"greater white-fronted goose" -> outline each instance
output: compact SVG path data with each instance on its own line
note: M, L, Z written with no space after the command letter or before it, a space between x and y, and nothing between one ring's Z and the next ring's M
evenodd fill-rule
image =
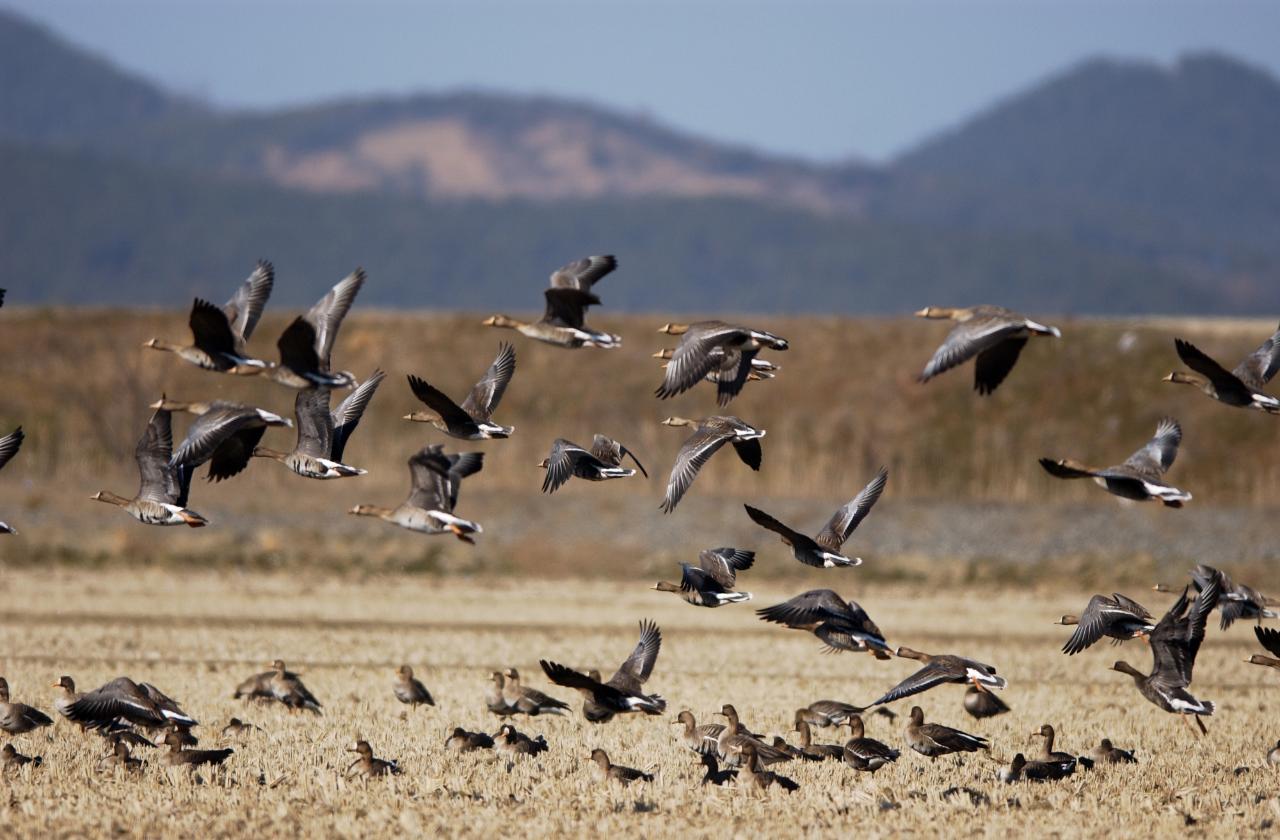
M683 744L693 751L701 754L718 753L718 743L720 735L724 732L726 726L716 723L699 725L691 711L683 709L672 723L680 725L684 728L681 735Z
M834 744L819 744L813 742L811 729L806 719L798 713L794 719L793 730L799 734L800 742L798 749L801 754L807 758L821 760L833 759L838 760L843 759L844 750L842 746Z
M507 439L514 430L514 426L505 426L492 422L492 417L516 369L516 355L513 345L502 343L497 356L482 378L473 388L460 406L448 396L421 378L410 375L408 381L414 395L430 408L430 412L416 411L404 416L407 420L427 423L453 437L470 440L495 439Z
M860 707L839 701L827 700L820 700L812 703L803 709L797 710L796 715L801 716L811 725L825 728L833 726L838 727L848 723L851 717L859 714L864 710Z
M179 469L171 463L172 445L171 416L169 411L161 409L154 412L135 449L135 455L140 475L140 488L134 499L127 499L108 491L99 491L92 499L116 505L144 524L162 526L185 525L202 528L209 520L186 507L191 474Z
M515 709L507 702L504 689L505 683L505 677L502 671L493 671L490 675L491 684L486 693L486 706L489 711L501 717L509 716L516 713Z
M800 784L791 779L771 771L760 770L759 766L762 760L760 746L747 741L736 748L742 757L740 762L738 780L748 790L766 790L775 785L790 793L798 789Z
M358 753L358 758L347 767L346 777L359 776L371 778L389 775L398 775L403 772L395 761L383 759L374 756L371 746L367 741L360 739L352 743L346 751Z
M1070 459L1053 460L1048 458L1040 458L1040 464L1052 476L1065 479L1089 478L1109 492L1122 498L1139 501L1157 499L1167 506L1176 508L1193 498L1190 493L1167 484L1163 477L1174 462L1182 436L1182 430L1175 420L1166 417L1159 422L1154 437L1143 447L1134 453L1122 464L1101 469L1088 466Z
M1227 405L1264 411L1273 414L1280 414L1280 399L1262 392L1280 368L1280 328L1230 372L1189 342L1179 338L1175 339L1175 346L1180 359L1196 373L1171 372L1163 380L1194 386L1210 397Z
M295 415L297 419L297 439L294 449L288 453L260 446L253 449L253 456L270 458L284 464L296 474L313 479L332 479L363 475L368 471L343 463L345 448L375 392L385 375L382 370L375 370L368 379L357 387L334 409L330 410L330 388L323 387L301 390L295 399Z
M700 762L704 769L704 774L700 782L702 786L709 784L720 786L731 783L735 783L738 776L738 769L720 769L716 753L712 750L700 753Z
M974 387L981 395L990 394L1002 383L1015 364L1023 347L1031 336L1061 337L1060 329L1030 320L1019 313L998 306L981 305L963 308L927 307L916 312L917 317L932 319L947 319L957 323L937 350L918 378L922 383L976 356Z
M220 481L237 475L247 466L255 448L269 427L293 427L292 421L264 409L227 401L193 402L172 400L163 397L149 407L159 410L187 412L195 416L182 443L175 449L170 459L171 464L180 471L192 472L205 462L209 462L208 481Z
M477 452L445 455L442 445L427 445L408 460L412 488L405 501L393 509L369 505L358 505L349 512L356 515L376 517L409 530L430 535L451 533L463 542L474 543L472 535L484 532L481 525L454 515L462 479L481 471L485 454Z
M29 765L37 767L41 765L43 761L42 756L27 756L17 751L13 744L6 744L0 751L0 764L5 770L14 769L19 769L24 766Z
M500 754L512 757L523 755L535 756L548 750L547 742L542 735L538 735L536 739L518 731L510 724L504 724L495 735L495 750Z
M871 481L851 500L839 509L816 537L811 538L792 529L763 511L749 505L743 505L750 518L760 526L779 535L783 543L791 548L795 559L804 564L820 568L844 567L861 565L863 561L861 557L847 557L841 553L844 544L879 499L886 485L888 476L887 468L882 467Z
M52 719L40 710L29 705L10 701L9 685L4 677L0 677L0 730L10 735L23 734L52 724Z
M770 361L757 357L750 360L750 366L746 376L746 381L763 381L773 379L782 366ZM725 378L732 379L738 375L738 370L722 371L720 365L724 356L723 352L717 348L712 354L716 362L712 370L705 375L704 380L719 385ZM652 354L653 358L663 360L662 369L666 370L675 352L673 348L665 348Z
M1256 625L1254 629L1258 642L1273 656L1269 657L1259 654L1254 654L1246 661L1250 664L1260 665L1280 670L1280 631L1273 628L1264 628Z
M544 493L553 493L574 476L589 481L601 481L634 476L637 470L621 466L623 456L629 457L647 479L647 471L630 450L617 441L596 433L590 451L561 437L553 442L551 454L538 465L547 471L541 488Z
M514 668L509 668L502 673L505 678L503 688L503 696L511 714L523 714L531 716L542 714L564 714L564 710L569 708L568 704L554 698L540 691L521 684L519 672Z
M923 692L940 685L949 683L964 684L971 683L980 689L1004 689L1008 681L997 675L995 667L962 657L951 655L931 655L900 646L896 652L897 657L910 658L925 663L922 667L867 707L868 708L897 700Z
M651 774L634 768L613 764L610 760L608 753L603 749L595 748L588 759L594 764L594 769L597 780L602 784L616 782L625 787L637 781L652 782L655 777Z
M242 738L255 733L259 733L265 731L257 725L242 720L236 717L231 717L228 722L220 731L222 735Z
M98 760L97 767L99 771L117 768L127 773L133 774L142 773L145 764L143 760L131 756L129 746L122 740L115 738L112 742L112 748L110 753Z
M697 421L675 416L663 419L663 425L688 427L694 430L682 445L676 457L661 508L666 513L671 513L693 482L702 466L726 443L731 443L740 459L754 471L759 471L762 459L761 439L766 435L766 430L756 428L736 417L713 415Z
M470 752L485 749L492 749L495 745L492 737L486 733L472 732L456 726L447 738L445 744L446 750L457 752Z
M785 339L767 332L731 325L715 319L691 324L666 324L658 330L662 333L681 336L680 343L671 355L662 384L655 392L659 398L665 399L686 391L713 373L717 376L717 403L725 407L741 390L753 368L755 357L763 347L786 351L790 345Z
M1150 674L1143 674L1127 662L1117 661L1111 669L1130 675L1138 689L1147 700L1165 711L1176 714L1190 725L1186 715L1193 716L1202 733L1208 733L1200 717L1214 714L1215 703L1194 698L1187 689L1191 682L1195 659L1203 639L1207 617L1217 603L1220 592L1220 581L1215 577L1202 589L1194 602L1189 601L1187 588L1148 636L1154 662Z
M332 348L340 327L354 300L367 278L363 269L358 269L340 281L305 314L296 318L283 332L277 342L280 359L279 364L270 364L259 370L263 375L284 386L299 389L318 387L351 387L355 378L348 372L331 372Z
M173 353L188 363L207 370L226 373L260 373L267 363L249 356L246 346L272 290L275 272L271 263L263 260L238 288L232 298L221 308L199 297L194 301L189 320L194 343L188 346L178 345L155 338L146 342L145 347Z
M91 728L102 728L120 720L149 729L158 729L175 723L193 727L197 722L185 713L174 700L149 683L136 683L128 677L119 677L91 692L77 695L70 677L64 677L53 685L61 690L63 703L55 702L55 707L70 720Z
M605 683L556 662L541 660L540 665L552 683L577 690L595 707L596 714L587 717L594 722L605 722L616 714L639 712L655 715L665 711L666 701L658 695L645 695L641 689L652 673L661 645L661 633L655 622L644 620L640 622L640 637L636 646L614 675Z
M1001 768L997 774L1000 781L1010 784L1025 780L1036 782L1044 782L1058 780L1068 775L1063 770L1061 764L1026 759L1023 753L1016 753L1009 766Z
M303 710L321 714L321 704L305 685L298 674L288 671L283 660L277 659L271 663L270 687L273 698L291 710Z
M168 731L162 742L170 748L162 757L162 761L169 766L185 766L193 769L202 765L220 765L235 752L232 748L206 749L187 749L184 745L181 735L174 731Z
M911 708L908 724L904 731L905 739L909 747L920 754L933 758L957 752L973 752L987 749L989 745L987 739L944 725L925 722L923 710L917 705Z
M1029 735L1033 738L1038 737L1043 739L1041 753L1035 760L1048 764L1054 764L1058 765L1063 776L1070 775L1075 771L1077 764L1077 756L1066 752L1054 750L1056 735L1054 727L1049 724L1043 724L1040 728Z
M16 430L0 439L0 470L18 453L25 436L20 426ZM0 521L0 534L16 534L17 530L4 522Z
M435 702L431 695L422 682L414 677L413 670L409 665L401 665L397 670L397 679L393 687L395 697L402 703L414 706L423 705L434 706Z
M237 686L233 695L233 699L274 700L274 696L271 687L271 680L274 674L273 669L252 676L243 681Z
M717 739L717 751L721 759L728 764L739 765L746 746L754 749L760 761L765 765L792 760L792 756L788 753L764 742L742 724L735 706L731 704L724 704L719 714L727 719L727 724Z
M1109 738L1103 738L1097 747L1092 750L1091 757L1098 763L1138 763L1134 752L1116 747Z
M874 739L866 737L864 724L859 714L853 713L848 718L851 736L842 749L842 760L855 770L873 773L885 765L896 761L900 756L900 752Z
M973 717L979 719L996 716L1010 711L1009 706L999 697L993 693L971 685L966 691L963 700L963 709Z
M889 648L881 632L865 611L855 602L846 601L830 589L817 589L805 592L783 603L756 611L762 620L783 625L789 628L811 632L824 643L828 652L852 651L870 653L880 659L889 659Z
M698 564L681 563L682 577L679 584L659 580L652 588L658 591L675 592L692 605L713 608L726 604L750 601L752 593L732 591L736 581L736 573L751 568L755 557L754 552L728 547L721 547L700 551Z
M550 286L544 293L546 305L544 316L536 322L522 322L504 315L494 315L482 322L484 325L515 329L527 337L565 348L575 349L585 345L608 349L619 347L622 343L619 336L586 327L584 319L586 308L602 303L590 290L594 284L617 267L617 260L610 255L585 257L565 265L551 275Z
M1277 603L1250 586L1235 583L1226 573L1214 567L1204 564L1199 564L1191 570L1192 585L1197 592L1201 592L1212 578L1218 579L1220 594L1218 604L1220 616L1220 629L1226 631L1236 620L1253 620L1259 623L1264 619L1277 618L1277 613L1269 608ZM1169 592L1169 588L1163 585L1155 585L1154 591Z
M1065 654L1074 655L1088 648L1105 636L1113 639L1117 643L1144 636L1154 629L1151 614L1139 603L1119 593L1114 593L1110 598L1101 594L1093 596L1080 616L1065 615L1056 623L1065 626L1076 626L1075 630L1062 649Z

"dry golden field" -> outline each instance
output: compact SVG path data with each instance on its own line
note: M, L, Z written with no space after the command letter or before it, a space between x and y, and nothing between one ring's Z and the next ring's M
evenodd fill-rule
M1195 692L1220 704L1204 740L1139 697L1128 678L1106 670L1118 653L1102 644L1072 659L1057 653L1066 631L1050 624L1058 614L1081 607L1087 593L1020 589L934 591L861 583L858 570L830 573L825 580L866 607L892 642L966 654L996 664L1009 680L1010 715L974 722L959 708L963 688L948 685L916 698L930 718L991 737L992 755L930 760L905 749L898 721L869 716L869 734L905 750L900 762L870 777L834 763L775 766L802 786L795 794L701 787L696 757L675 742L671 716L686 707L705 720L726 701L735 703L756 731L786 733L793 708L821 698L866 702L910 671L911 662L851 655L823 656L813 637L758 622L751 610L795 593L794 588L756 587L752 604L700 611L637 580L603 583L307 575L32 570L7 573L0 588L0 662L17 698L50 709L48 684L65 672L90 688L122 673L158 683L200 721L201 746L234 746L224 771L195 776L151 762L140 777L93 770L104 743L59 720L53 728L13 739L21 752L43 754L45 765L6 774L0 818L10 836L163 835L353 836L444 835L707 837L1007 833L1222 837L1253 833L1280 819L1277 777L1264 760L1275 739L1276 674L1242 662L1254 646L1247 624L1222 635L1213 625L1196 670ZM665 638L650 687L670 701L668 715L592 726L580 717L578 697L546 683L535 664L541 656L611 670L632 647L641 617L656 618ZM571 716L516 719L521 732L546 735L551 751L510 765L491 753L446 754L442 742L452 725L495 732L500 722L483 708L486 673L497 666L518 666L528 682L572 703ZM998 784L996 763L1031 747L1027 734L1047 721L1059 728L1061 749L1086 753L1103 735L1138 752L1140 764L1095 769L1058 784ZM231 700L234 685L278 655L299 671L325 707L321 717ZM656 782L624 789L598 786L585 759L593 747L605 747L616 762L656 771ZM347 780L348 745L357 736L369 740L378 755L399 760L404 775L380 780ZM435 708L405 709L390 694L394 667L410 662L438 700ZM233 741L217 733L233 714L264 727L264 733ZM1150 654L1141 643L1128 643L1118 655L1146 667ZM1165 596L1133 591L1154 610L1168 606ZM773 551L761 563L783 562Z

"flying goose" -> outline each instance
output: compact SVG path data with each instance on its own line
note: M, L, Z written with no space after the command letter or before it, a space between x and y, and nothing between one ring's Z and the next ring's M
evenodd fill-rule
M1132 750L1127 750L1115 747L1109 738L1103 738L1090 754L1097 763L1138 763L1135 754Z
M755 558L754 552L728 547L722 547L700 551L697 565L686 563L681 563L682 575L680 584L660 581L653 586L653 590L676 593L692 605L713 608L726 604L749 601L752 597L751 592L733 592L737 572L751 568Z
M594 763L596 779L602 784L617 782L625 787L637 781L651 782L655 780L653 775L634 768L613 764L605 750L598 748L592 750L589 760Z
M502 673L505 678L503 685L503 696L510 714L524 714L530 716L536 716L540 714L564 714L564 710L569 708L568 704L558 700L538 690L522 685L518 669L510 668Z
M782 366L770 361L757 357L750 360L750 365L746 375L746 381L763 381L773 379ZM704 380L718 385L725 379L730 379L737 376L736 370L726 372L720 369L719 363L723 356L723 350L716 348L711 354L718 364L704 376ZM668 362L674 357L674 348L664 348L652 354L653 358L663 360L664 364L661 366L665 371L669 366Z
M333 373L330 368L333 345L340 327L354 300L367 278L363 269L358 269L340 281L305 314L297 317L283 332L277 342L281 362L254 369L279 384L296 389L306 389L320 386L331 387L351 387L355 378L348 372Z
M987 749L989 745L986 738L972 734L940 724L924 722L923 710L918 706L913 706L910 712L909 722L904 732L906 742L911 749L928 757L933 758L957 752L973 752Z
M847 722L850 728L850 738L842 748L842 757L845 763L856 770L873 773L885 765L896 761L900 756L900 751L891 748L879 741L865 736L864 722L857 713L850 715Z
M1154 437L1143 447L1134 453L1122 464L1101 469L1093 468L1069 459L1053 460L1043 457L1039 462L1050 475L1064 479L1091 478L1110 493L1123 498L1140 501L1157 499L1167 506L1177 508L1193 498L1191 494L1165 483L1164 475L1174 462L1182 436L1182 431L1177 421L1166 417L1159 422Z
M511 756L527 755L535 756L550 749L543 735L538 735L536 739L518 731L512 724L503 724L495 735L495 750L501 754Z
M635 648L613 676L605 683L553 661L541 660L540 665L552 683L578 690L593 706L597 714L587 716L593 722L605 722L617 714L637 712L654 715L664 712L667 704L661 696L643 694L642 687L652 673L661 645L661 633L655 622L644 620L640 622L640 638Z
M854 651L871 653L879 659L889 659L889 648L881 632L865 611L855 602L846 601L830 589L815 589L803 593L781 604L756 611L762 620L783 625L789 628L811 632L824 643L826 652Z
M508 438L514 430L514 426L504 426L494 423L491 419L516 369L516 355L513 345L502 343L497 356L482 378L473 388L460 406L448 396L421 378L410 374L408 381L414 395L432 410L428 412L416 411L404 416L406 420L429 423L452 437L473 440Z
M173 453L169 461L177 469L190 473L205 462L209 462L208 481L220 481L237 475L247 466L255 448L268 427L293 427L293 421L263 409L226 401L196 402L175 401L163 397L150 408L172 412L181 411L195 415L185 438Z
M699 725L691 711L683 709L671 724L683 726L681 736L683 743L694 752L702 754L716 754L718 750L718 743L720 735L724 732L726 726L716 723Z
M322 386L300 391L295 399L295 415L297 419L297 441L293 450L287 453L261 446L253 448L253 456L278 460L299 476L315 479L330 479L365 475L367 470L343 464L345 448L375 392L385 376L383 370L375 369L368 379L357 387L334 409L330 410L330 389Z
M1205 564L1198 564L1191 572L1192 584L1196 592L1201 592L1212 578L1218 579L1220 591L1218 606L1220 614L1220 629L1225 631L1237 620L1253 620L1260 623L1262 619L1277 618L1277 613L1268 607L1275 606L1276 602L1249 586L1235 583L1227 574L1216 568ZM1170 592L1169 588L1160 583L1153 587L1153 591Z
M9 685L4 677L0 677L0 730L10 735L23 734L52 724L52 719L40 710L29 705L10 701Z
M762 759L760 746L752 742L746 742L735 748L742 756L739 767L738 781L748 789L765 790L776 784L784 790L790 793L798 789L800 785L792 779L770 771L759 770L759 765Z
M222 308L196 297L188 320L194 342L186 347L154 338L143 345L149 348L173 353L185 361L203 369L231 374L258 374L267 366L265 362L248 356L246 347L274 285L274 269L270 262L260 260L251 275L239 286L231 299Z
M1105 636L1113 639L1117 643L1148 635L1154 627L1150 613L1139 603L1119 593L1114 593L1111 597L1094 595L1080 616L1064 615L1056 624L1077 627L1062 649L1065 654L1074 655L1086 649Z
M164 736L163 743L169 747L169 751L163 755L162 759L165 764L172 766L186 766L193 769L198 766L205 765L221 765L235 751L231 748L187 750L184 745L180 734L171 730Z
M492 749L495 745L492 737L485 733L471 732L459 727L455 727L447 738L445 744L446 750L458 752L470 752L483 749Z
M616 268L618 262L612 255L586 257L565 265L552 274L549 288L545 290L546 309L542 319L531 323L519 321L504 315L494 315L482 322L486 326L515 329L523 335L543 342L570 349L589 346L611 349L621 346L621 337L586 327L584 320L585 310L592 305L599 305L602 301L589 291L595 283Z
M847 723L853 716L861 713L863 708L839 701L827 700L820 700L812 703L796 712L797 716L802 716L811 726L826 727L838 727Z
M688 390L704 379L714 374L717 382L717 403L725 407L741 390L754 368L755 357L765 346L777 350L788 350L789 344L785 339L767 332L731 325L721 321L712 320L690 324L666 324L658 330L662 333L681 336L681 341L670 357L661 386L655 392L659 398L666 399Z
M348 778L358 775L370 778L388 775L398 775L403 772L396 762L375 757L369 742L362 740L357 740L348 747L346 751L358 753L358 758L347 767L346 774Z
M868 706L868 708L891 702L926 691L940 685L948 683L964 684L969 683L980 689L1005 689L1008 681L997 675L995 667L962 657L951 655L931 655L900 646L896 652L897 657L910 658L925 663L922 667Z
M922 383L976 356L974 386L980 395L990 394L1001 384L1015 364L1022 349L1031 336L1062 336L1058 328L1037 323L1016 312L998 306L981 305L964 308L928 307L915 312L916 317L953 320L956 325L929 361L918 379Z
M1213 399L1231 406L1256 409L1273 414L1280 414L1280 399L1263 393L1263 389L1280 369L1280 328L1256 350L1232 370L1228 371L1188 341L1175 338L1175 347L1181 360L1196 373L1170 372L1163 381L1194 386Z
M1187 588L1148 636L1154 662L1150 674L1143 674L1127 662L1117 661L1111 669L1131 676L1140 692L1147 700L1167 712L1178 714L1190 726L1187 715L1193 716L1202 733L1208 733L1200 716L1213 715L1215 703L1196 699L1187 689L1191 682L1195 659L1204 637L1206 619L1216 604L1221 592L1219 578L1210 578L1193 603L1189 601Z
M0 439L0 470L18 453L25 436L20 426L11 433ZM3 522L0 522L0 534L16 534L17 530Z
M209 520L186 507L191 473L180 469L171 462L172 446L171 415L168 410L158 409L153 414L135 449L135 455L140 475L140 488L134 499L127 499L108 491L101 491L90 498L118 506L143 524L166 526L186 524L191 527L203 527Z
M1271 657L1259 654L1254 654L1246 661L1250 664L1260 665L1280 670L1280 630L1255 626L1255 634L1259 643L1273 656Z
M422 682L414 677L412 668L408 665L401 665L397 670L397 678L393 690L396 698L402 703L414 706L423 705L434 706L435 702L431 695Z
M644 476L648 478L646 470L631 451L617 441L596 433L590 451L564 438L555 439L549 456L538 465L547 471L542 488L543 493L553 493L572 477L576 477L591 481L601 481L634 476L637 470L620 466L624 456L629 457Z
M673 416L662 420L663 425L676 427L681 426L692 428L693 432L682 445L676 457L661 508L666 513L671 513L692 484L702 466L727 442L731 442L738 457L754 471L759 471L762 459L762 450L759 440L766 435L766 430L756 428L736 417L713 415L699 421Z
M842 567L862 565L861 557L848 557L840 553L843 545L879 499L887 483L888 472L886 467L882 467L871 481L849 502L839 509L816 537L811 538L792 529L763 511L748 505L743 505L751 519L763 528L779 534L783 543L791 547L795 559L806 565L822 568Z
M1002 699L995 694L971 685L966 691L963 700L963 707L966 712L976 719L992 717L1009 712L1010 708Z
M53 685L61 690L61 703L55 700L55 708L70 720L91 728L105 728L119 719L147 729L157 729L176 723L193 727L197 722L185 713L174 700L149 683L136 683L128 677L119 677L91 692L76 695L73 683L68 676Z
M484 532L479 524L453 515L463 478L479 472L483 464L484 453L444 454L442 445L427 445L408 460L411 479L411 489L407 498L398 507L391 509L370 505L359 505L351 510L351 514L377 517L406 529L431 535L451 533L464 542L474 543L472 535Z

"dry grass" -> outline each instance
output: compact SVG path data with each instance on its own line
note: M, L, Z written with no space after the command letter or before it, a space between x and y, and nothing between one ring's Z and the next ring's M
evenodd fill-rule
M910 671L909 661L876 662L865 656L822 656L813 637L764 625L749 610L795 593L767 587L749 607L699 611L633 580L623 585L380 577L361 583L335 577L194 573L25 571L7 574L0 589L0 650L16 698L48 707L48 683L67 672L88 687L124 672L170 690L201 721L202 747L222 744L217 731L234 714L268 730L238 744L223 773L191 775L155 765L139 779L93 772L102 743L65 724L14 740L23 752L44 754L45 766L8 775L0 818L13 836L121 833L132 835L489 835L505 829L523 837L606 832L623 836L693 836L1029 832L1072 836L1103 829L1117 836L1166 836L1188 831L1226 837L1267 827L1280 815L1274 776L1263 760L1276 735L1268 701L1276 693L1275 673L1241 662L1253 646L1247 625L1223 634L1212 628L1196 671L1195 693L1219 703L1208 739L1196 739L1176 720L1141 700L1128 679L1105 669L1117 656L1104 646L1070 659L1056 652L1065 632L1049 622L1084 603L1085 594L1029 590L920 592L884 585L864 587L856 570L825 580L858 598L895 642L993 661L1009 679L1010 715L975 723L960 711L961 688L943 687L918 698L931 718L987 735L998 759L1029 748L1027 733L1047 721L1059 727L1061 748L1085 753L1103 735L1138 751L1142 764L1097 770L1056 785L998 785L995 761L980 757L931 761L912 753L872 778L831 763L780 767L802 785L800 792L753 799L744 790L700 788L694 756L675 745L667 719L632 719L594 727L577 715L577 698L557 689L575 708L572 717L518 720L519 729L547 736L551 752L510 766L487 753L464 757L443 752L444 733L455 724L493 732L499 723L482 707L486 672L497 665L515 665L547 689L535 663L539 657L610 668L634 645L637 619L653 616L665 633L651 688L703 718L731 700L755 729L783 732L795 707L822 697L863 703ZM297 666L326 708L323 718L230 700L233 685L276 655ZM359 735L403 765L404 776L369 782L344 780L345 745ZM623 790L598 788L584 758L597 745L621 763L658 770L655 784ZM391 697L392 668L412 662L440 705L408 711ZM900 725L873 715L870 734L901 747ZM981 804L942 795L951 786L968 786L986 797ZM1119 655L1146 666L1147 648L1132 642ZM1153 610L1167 602L1149 593Z

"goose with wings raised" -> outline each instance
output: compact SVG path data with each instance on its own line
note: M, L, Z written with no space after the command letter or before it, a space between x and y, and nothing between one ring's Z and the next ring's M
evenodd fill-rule
M661 646L661 632L654 622L646 620L640 622L640 638L635 648L610 679L604 682L554 661L541 660L540 665L552 683L577 690L585 697L584 713L589 705L593 713L586 716L593 722L605 722L617 714L640 712L652 715L663 713L667 703L661 696L644 694L642 688L650 677Z
M1175 346L1180 359L1196 373L1170 372L1163 381L1194 386L1211 398L1228 405L1259 410L1272 414L1280 414L1280 399L1262 392L1280 368L1280 328L1256 350L1229 372L1212 358L1184 339L1175 339Z
M759 471L762 460L761 440L768 432L750 425L737 417L713 415L698 421L675 416L664 419L662 424L673 427L684 426L694 430L681 446L672 469L661 508L666 513L672 512L692 484L702 466L726 443L731 443L739 458L754 471Z
M202 528L209 521L187 507L191 473L171 463L172 447L171 412L159 408L153 414L135 448L135 456L140 476L140 488L133 499L128 499L108 491L101 491L90 498L120 507L143 524L164 526L185 525Z
M1158 500L1167 506L1177 508L1193 498L1190 493L1168 484L1165 480L1165 474L1175 460L1182 437L1182 429L1174 419L1165 417L1159 423L1153 438L1121 464L1104 468L1095 468L1070 459L1054 460L1042 457L1039 463L1052 476L1065 479L1089 478L1112 494L1123 498L1137 501Z
M409 530L432 535L451 533L464 542L474 543L473 534L483 533L479 524L454 515L462 480L480 471L483 465L483 453L444 454L442 445L427 445L408 460L412 488L406 500L393 509L370 505L359 505L350 510L351 514L376 517Z
M199 297L194 301L189 319L193 340L192 345L178 345L156 338L150 340L143 346L162 351L171 352L191 364L204 369L223 373L256 374L268 365L264 362L249 356L246 347L273 288L274 270L271 262L259 261L254 271L237 289L232 298L221 308Z
M1004 689L1008 682L1002 677L998 676L995 667L973 660L953 655L931 655L900 646L895 653L898 657L914 659L924 663L922 667L872 703L867 708L891 702L926 691L943 684L971 684L981 690Z
M792 529L763 511L748 505L743 505L751 519L761 526L780 535L783 543L791 547L796 560L806 565L822 568L857 566L864 561L859 557L848 557L840 553L845 542L879 499L886 485L888 476L887 468L882 467L873 479L849 502L838 510L819 534L811 538Z
M1250 664L1260 665L1280 670L1280 630L1255 626L1255 634L1258 641L1272 656L1267 656L1260 654L1254 654L1246 661Z
M358 268L338 283L305 314L295 318L283 332L276 343L280 358L279 364L270 364L259 370L263 375L284 386L299 389L306 389L320 386L331 387L352 387L355 382L354 376L347 372L332 373L330 366L333 346L342 323L366 279L365 270Z
M364 475L368 471L343 463L345 449L367 406L385 375L382 370L375 370L368 379L357 387L334 409L330 410L331 389L323 386L299 391L295 399L295 416L297 420L297 440L293 451L285 452L261 446L253 448L253 456L269 458L281 462L298 475L314 479L332 479Z
M752 593L733 591L737 572L749 569L754 564L755 552L729 547L721 547L700 551L697 564L681 563L682 576L679 584L661 580L653 586L653 590L676 593L692 605L713 608L726 604L750 601Z
M890 648L879 629L869 616L856 602L846 601L831 589L817 589L805 592L781 604L756 611L762 620L783 625L789 628L811 632L824 643L828 652L851 651L868 652L880 659L889 659Z
M0 470L18 453L25 438L22 428L20 426L14 431L0 439ZM0 534L16 534L17 530L4 522L0 521Z
M602 303L591 291L593 285L617 267L617 259L610 255L585 257L565 265L551 275L549 288L544 291L546 305L543 317L536 322L524 322L501 314L492 316L481 322L488 326L514 329L527 337L558 346L571 349L589 346L611 349L621 346L621 337L587 327L585 323L586 308Z
M1037 336L1061 337L1061 331L1056 327L1043 325L1011 310L991 305L981 305L965 308L927 307L916 312L916 317L953 320L956 325L929 361L918 379L922 383L975 357L974 389L983 395L991 394L1009 374L1030 337Z
M1085 609L1079 616L1065 615L1056 623L1063 626L1076 626L1075 630L1062 649L1065 654L1074 655L1088 648L1105 636L1113 639L1117 643L1148 635L1154 628L1151 614L1139 603L1116 592L1110 597L1099 594L1092 597Z
M162 397L151 408L185 412L195 415L184 439L171 455L171 463L180 470L191 472L204 463L209 462L208 477L209 481L220 481L237 475L247 466L255 448L268 427L293 427L293 421L263 409L226 401L196 402L175 401Z
M664 381L655 393L663 400L688 390L704 379L714 374L717 385L717 402L723 408L739 393L753 371L757 354L765 347L777 350L788 350L789 344L786 339L764 331L732 325L716 319L689 324L666 324L658 330L662 333L681 336L681 341L671 354L665 369Z
M453 437L470 440L495 439L508 438L514 430L514 426L503 426L492 421L492 417L516 369L516 355L513 345L502 343L498 354L484 376L473 388L460 406L447 395L424 380L414 375L408 377L409 384L415 396L428 407L431 411L416 411L404 416L405 420L425 422Z
M573 477L591 481L601 481L634 476L637 470L621 466L624 456L629 457L644 476L648 478L646 470L630 450L619 442L600 434L595 434L590 451L563 438L554 440L550 456L537 465L547 471L541 490L546 493L553 493Z

